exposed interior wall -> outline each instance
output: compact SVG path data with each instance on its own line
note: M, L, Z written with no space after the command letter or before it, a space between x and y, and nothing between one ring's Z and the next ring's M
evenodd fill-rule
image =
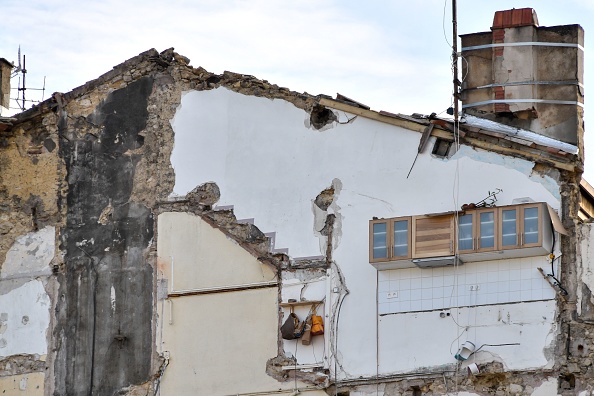
M49 394L53 380L51 373L52 327L55 298L54 291L58 285L52 275L53 268L59 266L60 258L56 244L57 232L60 222L60 192L64 171L57 153L58 139L55 114L51 113L44 118L32 118L0 134L0 382L0 389L11 394Z
M160 384L161 395L191 394L198 388L202 394L215 395L243 394L253 392L272 393L282 389L293 389L293 382L279 383L266 373L267 361L277 356L278 330L278 309L279 289L276 282L276 270L268 264L263 264L235 242L194 214L165 212L158 216L158 250L159 276L168 286L169 298L163 293L158 302L159 314L157 348L168 360ZM299 381L298 386L306 391L308 387Z
M377 351L395 350L393 334L400 332L400 321L413 321L420 315L427 333L397 345L399 356L413 356L424 347L425 339L436 339L449 331L451 335L442 345L456 344L457 335L451 316L444 321L438 314L403 314L381 317L380 337L376 337L376 302L377 272L368 262L368 222L373 216L388 217L434 213L455 210L464 203L479 201L496 188L504 190L498 197L498 205L511 204L514 199L527 197L538 202L546 202L556 209L560 208L558 181L533 170L535 164L521 159L503 159L497 154L463 147L451 160L437 158L426 153L419 156L409 178L405 178L414 159L420 136L416 133L359 117L346 124L333 123L331 128L320 131L308 127L309 114L283 101L241 95L223 88L210 91L193 91L186 93L172 123L177 137L172 159L176 174L175 193L184 195L195 185L211 180L216 181L221 191L220 205L233 205L238 217L253 218L254 224L266 232L276 232L276 247L287 248L291 258L325 256L326 251L317 238L316 217L312 202L334 180L340 181L341 188L336 198L333 212L339 221L334 229L339 235L332 247L332 258L343 274L349 293L341 307L339 326L338 365L338 378L346 379L375 376L377 372ZM517 325L502 333L497 306L472 309L471 314L485 318L484 339L495 338L501 343L499 333L506 334L507 343L520 343L533 358L527 359L507 349L503 365L515 369L549 368L551 356L542 352L554 346L556 305L552 302L525 304L520 297L513 306L506 307L515 318L525 316L530 319L522 325L538 333L538 337L520 338ZM388 375L405 372L416 372L457 362L447 349L426 362L414 363L386 358L391 353L383 351L379 374ZM534 265L530 276L538 280L541 290L546 283ZM344 121L354 116L337 112L336 119ZM498 266L496 261L476 264L486 266Z
M378 303L394 276L401 282L404 272L382 272L382 277L368 262L368 222L371 218L415 215L456 210L464 203L477 202L496 188L501 188L498 205L510 204L519 197L547 203L559 211L566 227L573 232L577 198L576 174L554 170L544 159L540 164L466 146L453 147L447 159L421 153L412 169L420 133L315 105L315 98L242 75L226 72L220 76L186 66L188 60L168 50L161 54L151 50L66 95L56 94L49 102L20 116L12 131L0 133L0 314L6 300L8 325L0 320L0 337L23 352L0 357L0 380L15 386L28 374L42 379L45 394L94 393L151 394L171 376L187 373L181 381L195 377L159 344L166 339L167 310L173 307L171 338L187 363L196 361L207 374L213 371L193 351L208 345L192 337L191 327L210 340L228 318L227 311L212 308L228 301L236 310L231 313L249 324L252 317L262 317L260 349L241 354L245 337L238 331L219 334L234 341L224 356L241 357L232 375L255 373L259 389L292 391L295 376L300 389L314 393L335 380L339 386L326 389L371 395L382 388L385 395L411 394L417 391L445 394L455 388L468 394L562 392L568 395L591 388L591 339L584 301L589 301L589 275L576 275L574 236L560 238L562 282L570 293L568 303L544 299L450 310L444 319L433 306L421 312L380 311ZM277 330L287 309L277 304L290 298L323 299L326 334L291 357L295 342L280 341ZM484 376L466 377L446 347L470 336L479 343L521 343L484 349L479 355ZM173 193L184 195L206 181L215 181L222 191L219 206L234 205L237 219L230 208L211 211L211 205L166 198ZM178 260L184 273L173 280L175 288L216 289L248 283L267 283L261 288L179 296L168 306L169 272ZM158 241L170 231L155 229L155 216L169 206L178 205L174 223L187 232L164 244ZM282 369L282 365L315 363L325 360L322 372ZM531 264L530 290L546 290L542 281L533 287L535 266L548 264L543 257ZM277 274L264 261L283 271L281 291L269 285ZM476 263L466 268L495 269L512 261ZM35 341L27 351L18 337L30 330ZM446 338L434 353L425 340ZM410 343L393 336L404 329L410 332ZM443 274L431 273L431 283L444 281ZM216 319L202 329L201 315ZM574 315L579 295L581 319ZM422 321L423 333L409 325ZM419 351L426 353L421 359L408 359ZM198 306L200 315L184 315ZM202 245L190 241L193 232ZM273 246L262 232L271 233ZM12 306L17 298L27 303Z
M276 277L276 270L270 266L261 264L257 259L236 243L228 238L221 232L214 229L197 215L186 213L167 212L159 215L157 249L160 278L166 280L169 292L200 290L219 287L227 287L237 285L243 285L274 281Z

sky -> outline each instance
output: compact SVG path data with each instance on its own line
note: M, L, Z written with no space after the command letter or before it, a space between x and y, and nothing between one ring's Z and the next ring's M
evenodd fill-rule
M0 56L17 63L18 46L26 57L27 88L42 88L45 80L45 100L54 92L67 92L95 78L128 59L151 48L161 51L171 47L191 60L192 67L202 66L210 72L221 73L226 70L255 76L295 91L335 96L337 92L377 109L406 114L419 113L442 113L452 104L451 61L452 25L451 0L373 0L363 1L341 0L167 0L104 0L100 2L79 0L0 0L0 8L4 17L0 42ZM535 9L541 26L580 24L585 30L585 85L587 90L590 78L594 78L594 60L589 45L594 19L594 0L458 0L458 34L489 31L496 10L530 7ZM594 182L594 135L591 139L586 131L586 178ZM594 115L586 99L585 112L586 125ZM42 91L27 91L27 98L41 100ZM18 76L12 79L13 88L18 87Z

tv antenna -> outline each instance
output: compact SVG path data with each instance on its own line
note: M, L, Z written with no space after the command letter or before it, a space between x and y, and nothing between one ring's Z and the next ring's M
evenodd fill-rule
M21 61L21 49L19 45L18 52L18 64L12 72L11 77L12 78L19 76L18 81L18 87L12 89L16 89L18 93L16 98L10 98L16 101L18 108L22 111L26 110L26 102L39 103L43 101L45 94L46 76L44 76L43 84L43 88L28 88L26 85L26 76L27 72L26 65L26 57L23 53L22 58L22 64ZM41 100L36 100L26 99L26 90L42 91L42 96Z

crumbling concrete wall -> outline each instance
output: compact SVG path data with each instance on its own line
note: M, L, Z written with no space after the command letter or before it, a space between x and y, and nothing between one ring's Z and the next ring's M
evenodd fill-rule
M148 115L147 104L153 83L152 78L143 78L109 94L88 117L69 122L67 109L62 109L59 122L61 139L60 153L68 173L68 192L66 198L66 223L61 232L60 239L66 270L58 274L59 294L65 297L57 302L57 323L53 335L59 342L56 359L56 392L64 394L84 393L90 389L92 393L107 394L129 385L146 381L150 376L152 349L152 300L153 270L147 259L149 244L153 234L153 220L150 208L131 200L135 168L141 154L135 153L143 144L143 137L138 134L145 129ZM100 217L106 207L110 215Z
M43 394L50 389L44 385L52 380L48 372L51 366L48 360L51 347L51 333L53 293L57 285L51 271L61 261L56 245L56 230L60 222L60 194L64 172L61 161L57 154L58 137L54 114L50 113L45 117L32 117L10 129L0 132L0 358L0 390Z

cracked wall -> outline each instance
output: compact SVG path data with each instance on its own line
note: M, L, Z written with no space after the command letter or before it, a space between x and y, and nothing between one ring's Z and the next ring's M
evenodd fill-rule
M157 216L168 211L192 213L225 236L216 246L238 245L261 262L271 263L283 271L287 287L285 295L276 292L265 296L247 307L270 305L273 312L256 312L274 320L273 333L260 329L274 343L257 375L275 366L266 384L298 378L305 388L338 381L339 391L369 392L378 373L385 395L420 391L439 395L456 388L474 394L530 394L545 386L569 393L588 389L590 339L586 322L574 323L577 276L572 270L574 236L561 238L561 269L571 294L569 304L555 306L555 300L506 307L514 323L502 323L497 312L484 307L474 310L490 327L487 333L520 339L525 353L517 357L509 347L493 360L483 354L483 377L465 377L446 348L458 334L450 322L446 334L452 334L429 360L401 361L391 351L407 357L419 349L431 353L418 338L435 339L444 334L438 313L377 316L378 274L368 262L368 219L452 211L452 181L458 180L458 203L476 202L495 188L502 188L501 206L526 196L559 209L567 229L573 226L576 175L528 161L511 159L480 150L462 149L449 161L421 154L409 179L405 178L416 155L419 133L364 118L315 110L316 99L249 76L227 72L217 75L187 65L188 60L168 50L159 55L153 49L119 66L102 77L23 114L10 133L3 132L0 163L12 172L0 175L0 256L4 274L24 274L23 265L31 271L22 280L0 279L0 299L25 286L47 295L45 311L31 316L14 310L9 318L29 316L29 324L39 323L47 337L37 350L0 359L2 380L20 382L23 375L43 373L45 394L151 392L175 373L160 346L160 325L167 325L165 296L168 292L167 261L157 262L159 232ZM295 298L322 298L318 283L325 283L327 339L314 341L330 364L319 373L281 369L294 363L277 332L283 318L277 304L289 298L292 288L300 289ZM205 201L196 186L213 180L220 188L221 201ZM204 298L204 315L226 321L215 308L227 299L211 295ZM392 336L415 319L424 323L424 333L409 327L407 343ZM196 274L178 279L190 286L211 287L209 277ZM52 232L56 242L53 250L18 242L30 238L50 241ZM297 355L297 363L314 363L320 358L312 353ZM205 247L195 254L215 259L219 252ZM181 316L189 328L197 327L199 318ZM580 305L586 313L588 296L584 283ZM230 297L228 303L240 308L242 302ZM230 277L216 287L236 283ZM525 315L529 318L522 324L514 320ZM345 117L352 120L346 124L336 121ZM182 313L196 306L187 303ZM312 285L304 289L296 281Z

